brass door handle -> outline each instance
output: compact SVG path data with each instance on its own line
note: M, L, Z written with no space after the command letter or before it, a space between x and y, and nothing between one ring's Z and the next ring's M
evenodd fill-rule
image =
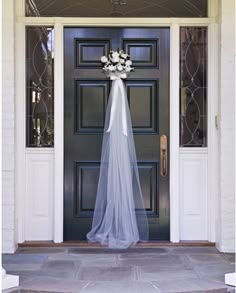
M162 177L166 177L168 173L168 157L168 153L167 136L165 135L161 135L160 140L160 174Z

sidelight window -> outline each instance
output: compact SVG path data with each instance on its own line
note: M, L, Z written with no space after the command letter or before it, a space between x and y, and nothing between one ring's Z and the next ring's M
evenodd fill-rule
M27 147L53 147L54 143L54 82L53 78L54 74L54 29L50 27L26 27L26 61L27 59L26 68L26 115L26 143Z
M180 30L180 147L207 147L207 27L181 27Z

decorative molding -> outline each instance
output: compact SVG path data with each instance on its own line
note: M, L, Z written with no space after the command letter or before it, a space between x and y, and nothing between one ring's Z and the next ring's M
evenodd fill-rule
M16 213L17 229L16 233L17 237L17 242L20 243L24 242L25 238L24 239L25 230L24 232L25 224L25 190L26 186L25 175L26 170L25 157L25 107L25 66L25 27L23 23L16 23L15 28L15 38L16 46L15 55L17 61L15 65L15 83L16 89L15 94L16 124L19 131L16 131L16 165L15 169L16 175Z
M179 205L179 48L180 44L179 31L179 24L175 24L171 26L170 35L170 144L169 148L170 156L170 240L173 242L179 242L180 238L180 228Z
M211 18L218 18L219 14L219 0L208 0L208 16Z
M54 140L54 150L55 154L54 165L54 242L58 243L63 241L63 224L64 216L63 212L64 204L64 130L64 73L64 68L63 43L64 43L63 36L63 26L60 22L55 25L55 71L55 75L54 94L55 98L54 109L54 123L55 127L54 132L55 135Z
M54 152L54 148L45 148L33 147L31 148L25 148L25 154L43 154L41 153L46 154L54 154L55 150Z
M196 147L197 148L193 147L180 147L179 150L180 154L207 154L208 152L208 148L202 148L204 147L200 148Z
M211 35L211 28L216 34L218 18L216 12L218 8L217 0L209 0L209 18L118 18L88 18L28 17L24 17L24 0L18 0L16 7L16 47L15 51L17 63L16 64L16 123L19 130L16 134L16 188L17 210L17 239L20 244L25 240L24 226L25 222L24 214L25 198L25 154L54 153L54 242L58 243L63 241L63 205L64 139L63 129L64 125L63 120L64 116L63 101L63 94L64 90L63 83L64 78L63 73L63 26L127 26L132 27L139 26L146 27L154 26L162 27L171 26L170 55L170 176L171 234L170 238L172 242L179 242L180 237L179 206L179 155L185 152L192 153L211 152L212 148L202 150L194 149L195 150L179 149L179 61L179 26L209 26ZM38 150L30 150L25 148L25 69L25 25L55 25L55 74L55 107L55 145L54 149L46 150L42 149ZM214 213L211 213L211 230L209 238L212 242L214 238ZM209 46L215 47L215 55L218 50L216 39L209 37ZM214 195L214 185L217 185L217 181L211 173L210 185L211 191ZM210 70L217 76L218 67L210 68L214 64L209 65ZM215 152L209 160L209 164L213 163L213 158L216 159L216 165L218 164ZM209 117L216 113L209 113L213 110L212 106L208 111ZM209 173L215 165L209 167ZM212 196L210 201L217 200ZM213 126L209 126L209 134ZM210 86L216 87L216 83ZM213 92L208 94L213 96ZM217 103L214 99L213 103Z
M25 0L18 0L13 2L15 2L15 8L16 16L20 18L24 18L25 14Z
M208 28L208 131L207 129L208 137L208 240L212 242L216 242L216 217L219 194L219 184L218 186L219 178L219 134L218 130L215 126L215 115L219 116L219 111L218 107L219 103L219 86L218 88L219 80L219 49L219 24L210 24Z
M145 27L156 26L160 27L165 26L169 26L174 24L183 25L193 25L199 26L217 22L217 18L213 17L207 18L95 18L97 17L91 18L86 17L82 18L58 17L17 17L17 21L25 24L26 25L51 25L62 24L65 26L88 26L86 27L93 26L114 26L112 27L118 26L141 27L139 26Z
M54 170L53 158L53 154L37 153L39 154L26 154L26 182L25 221L25 241L37 241L42 240L44 241L53 240L53 222L54 224L53 215L53 207L54 181L53 174Z
M180 156L180 240L196 240L194 241L208 240L208 180L207 153L198 154L190 153L181 153Z

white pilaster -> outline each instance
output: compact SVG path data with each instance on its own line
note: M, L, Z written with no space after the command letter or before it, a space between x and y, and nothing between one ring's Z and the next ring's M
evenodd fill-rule
M220 73L220 124L220 200L219 209L218 228L220 231L217 241L217 246L221 252L235 252L235 170L235 0L221 0L221 39L220 64L221 68Z
M208 26L208 106L208 159L208 195L207 200L208 212L207 210L208 218L208 239L211 243L216 241L216 226L217 228L216 220L216 216L218 208L219 198L219 85L219 26L217 23L213 23ZM212 0L215 2L217 0ZM218 14L218 8L217 11Z

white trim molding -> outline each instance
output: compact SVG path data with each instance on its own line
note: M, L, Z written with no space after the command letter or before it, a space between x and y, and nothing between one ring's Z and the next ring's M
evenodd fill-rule
M203 241L208 241L208 211L210 207L208 205L208 167L207 163L208 159L208 152L207 148L196 148L196 152L191 148L180 148L180 174L179 178L180 182L180 194L179 198L180 212L180 240Z
M25 238L25 202L26 180L26 171L25 148L25 139L26 135L25 130L25 83L25 31L25 27L23 23L16 23L15 28L15 34L16 46L17 50L15 52L16 59L17 61L15 65L16 83L15 81L16 91L15 99L16 107L16 123L18 131L16 131L16 195L16 211L17 233L17 237L18 243L24 242Z
M64 70L63 59L64 61L63 48L64 41L63 38L63 26L60 22L55 25L55 62L55 82L54 89L55 99L54 106L55 104L54 115L55 123L54 136L55 134L54 141L55 156L54 165L54 242L63 242L63 221L64 217L63 213L64 193L64 73L63 75Z
M174 24L171 26L170 39L170 241L175 242L179 242L180 238L180 228L179 205L179 60L180 32L180 28L179 24Z
M54 174L52 180L54 180L53 214L53 241L57 243L63 242L63 234L64 172L64 73L63 31L65 26L104 26L108 27L112 26L147 27L170 27L170 242L180 242L180 155L182 151L179 146L179 33L180 26L209 26L209 62L209 85L208 98L209 102L208 117L208 126L209 147L205 149L208 160L208 176L209 180L208 197L208 205L210 209L208 233L208 241L215 241L215 211L218 191L217 182L217 168L218 164L217 153L217 145L218 134L214 124L215 118L218 114L218 89L217 84L218 68L217 64L218 44L218 9L217 0L209 0L209 18L131 18L69 18L47 17L23 17L22 6L24 0L20 0L17 6L19 11L16 18L16 78L16 120L18 131L16 133L16 187L17 209L17 222L18 242L21 243L25 241L25 210L24 212L26 198L25 194L26 190L26 161L25 156L28 154L36 154L41 151L50 154L54 156ZM55 82L54 86L55 102L55 127L54 150L48 149L31 150L25 147L25 52L25 27L30 25L37 26L47 25L54 26L55 30ZM192 149L188 151L197 153L203 150Z
M208 26L208 131L207 129L208 137L208 239L211 243L216 241L216 216L217 206L219 194L219 130L218 132L219 124L219 83L219 25L215 23Z

